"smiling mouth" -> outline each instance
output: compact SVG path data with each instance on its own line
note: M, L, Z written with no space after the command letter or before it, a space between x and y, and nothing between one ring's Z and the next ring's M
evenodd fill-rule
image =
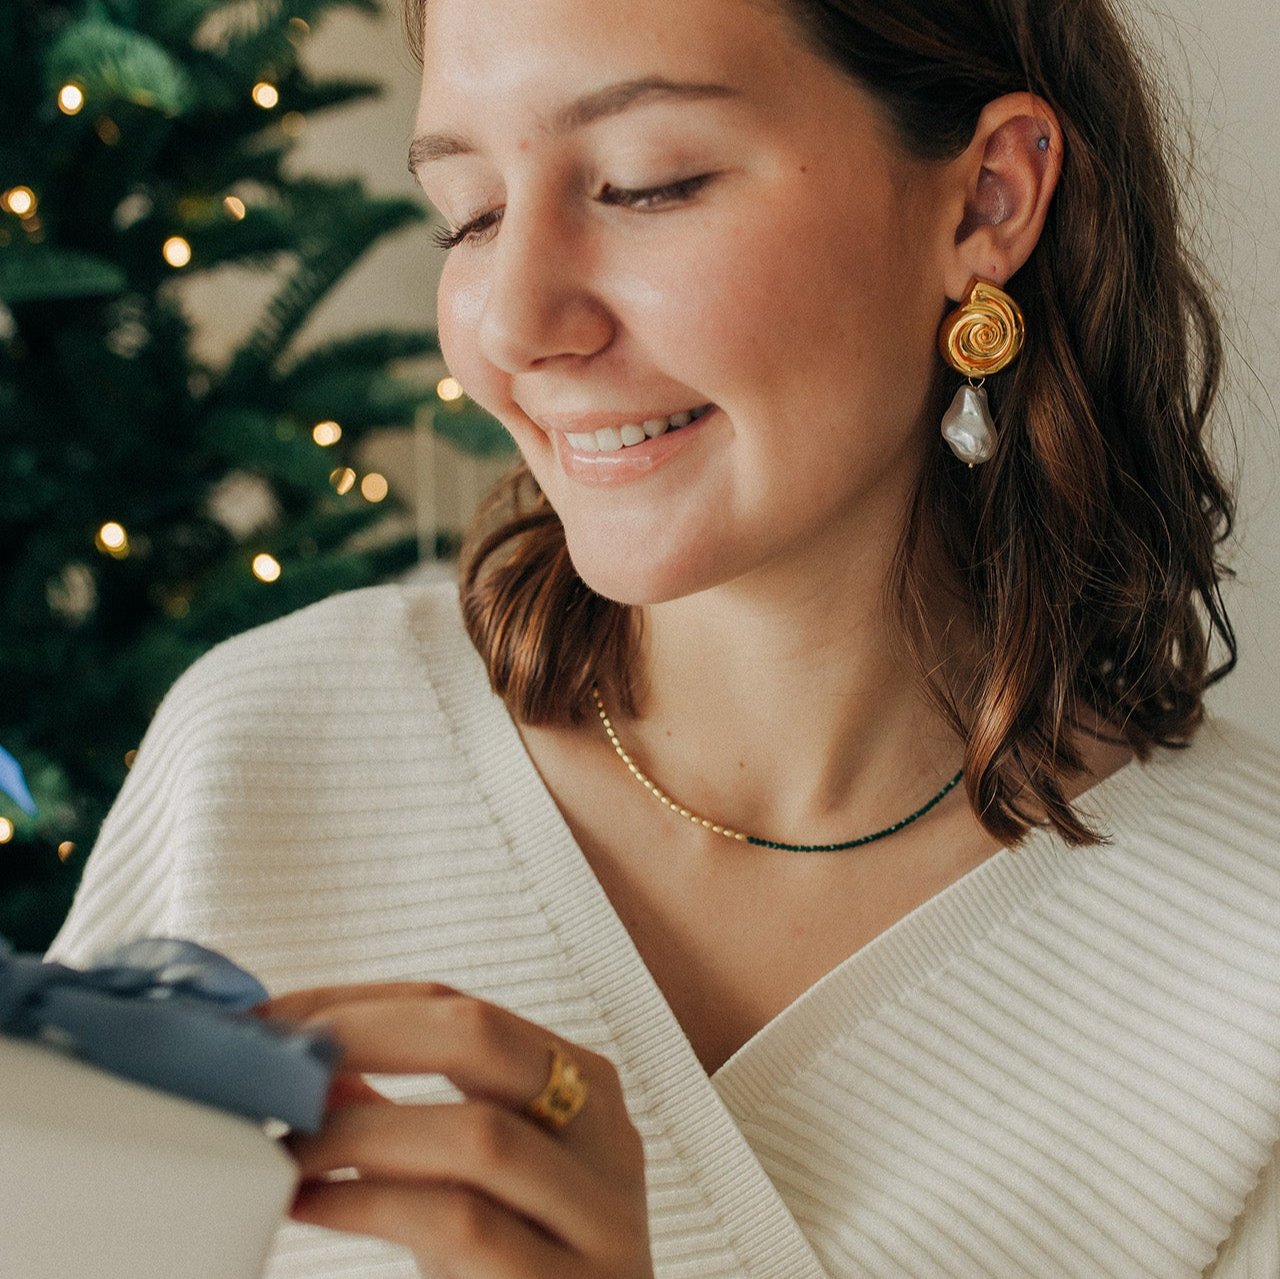
M672 431L677 431L706 415L715 405L707 404L694 409L678 412L667 417L650 419L641 423L629 423L616 427L606 427L591 433L565 433L568 444L578 452L615 452L634 446Z

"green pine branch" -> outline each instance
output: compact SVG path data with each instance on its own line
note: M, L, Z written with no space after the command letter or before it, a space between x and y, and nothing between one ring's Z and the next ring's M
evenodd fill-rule
M231 399L239 398L249 386L263 384L313 309L374 243L402 227L427 218L423 206L408 199L366 196L355 186L307 182L291 183L288 194L300 227L300 259L295 270L269 304L252 333L234 355L222 391Z
M50 49L45 61L45 85L51 97L68 81L77 84L94 104L125 102L171 116L179 116L195 102L194 87L184 67L161 45L139 31L131 30L92 17L69 27Z
M61 249L49 244L28 245L20 244L0 254L0 302L11 307L29 303L117 294L126 288L127 278L123 269L116 263L98 256Z

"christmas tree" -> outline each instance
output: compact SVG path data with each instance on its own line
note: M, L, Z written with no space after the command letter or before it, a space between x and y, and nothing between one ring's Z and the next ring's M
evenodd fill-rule
M297 337L319 300L377 240L426 216L412 198L372 198L359 183L295 176L287 161L300 120L376 93L373 83L311 77L299 55L313 26L332 10L377 11L372 0L8 0L0 14L0 352L0 932L21 949L43 949L65 913L86 855L160 698L183 669L216 641L333 593L385 579L414 563L416 541L376 536L390 501L381 476L356 474L351 450L373 428L408 427L432 399L448 436L483 451L497 444L492 423L463 401L446 404L398 370L400 361L437 352L432 332L365 332L301 352ZM261 315L247 316L238 349L216 368L197 359L179 285L183 277L229 264L281 271L283 283Z

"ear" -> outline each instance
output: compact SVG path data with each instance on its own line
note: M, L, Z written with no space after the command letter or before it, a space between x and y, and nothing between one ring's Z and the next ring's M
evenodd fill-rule
M1063 152L1062 133L1054 112L1043 100L1029 93L1014 93L992 101L982 110L970 145L950 166L954 175L956 211L954 244L947 250L943 281L949 299L960 301L974 276L1002 286L1026 263L1040 237L1061 171Z

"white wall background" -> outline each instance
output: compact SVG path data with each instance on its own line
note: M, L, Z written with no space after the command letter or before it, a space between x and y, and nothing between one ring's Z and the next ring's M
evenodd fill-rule
M1197 138L1194 157L1199 176L1199 234L1226 303L1233 362L1225 410L1219 421L1220 454L1240 472L1241 517L1238 540L1230 555L1240 577L1227 596L1241 645L1241 666L1212 696L1215 708L1280 745L1280 503L1276 501L1280 462L1280 92L1280 11L1275 0L1165 0L1156 8L1147 0L1133 0L1138 21L1169 66L1170 78ZM377 21L335 14L311 41L310 63L320 70L377 77L388 85L385 98L309 124L299 150L301 167L362 174L377 190L408 193L415 190L404 166L417 92L416 71L402 43L395 0L384 0L390 11ZM433 324L437 252L421 229L384 244L327 300L308 332L312 338L373 324ZM195 288L213 291L224 303L211 309L193 298L198 314L223 313L230 333L243 325L242 305L257 305L253 288L266 292L261 282L234 289L237 306L226 308L226 281L212 280ZM219 346L224 334L211 322L204 338L212 350Z

